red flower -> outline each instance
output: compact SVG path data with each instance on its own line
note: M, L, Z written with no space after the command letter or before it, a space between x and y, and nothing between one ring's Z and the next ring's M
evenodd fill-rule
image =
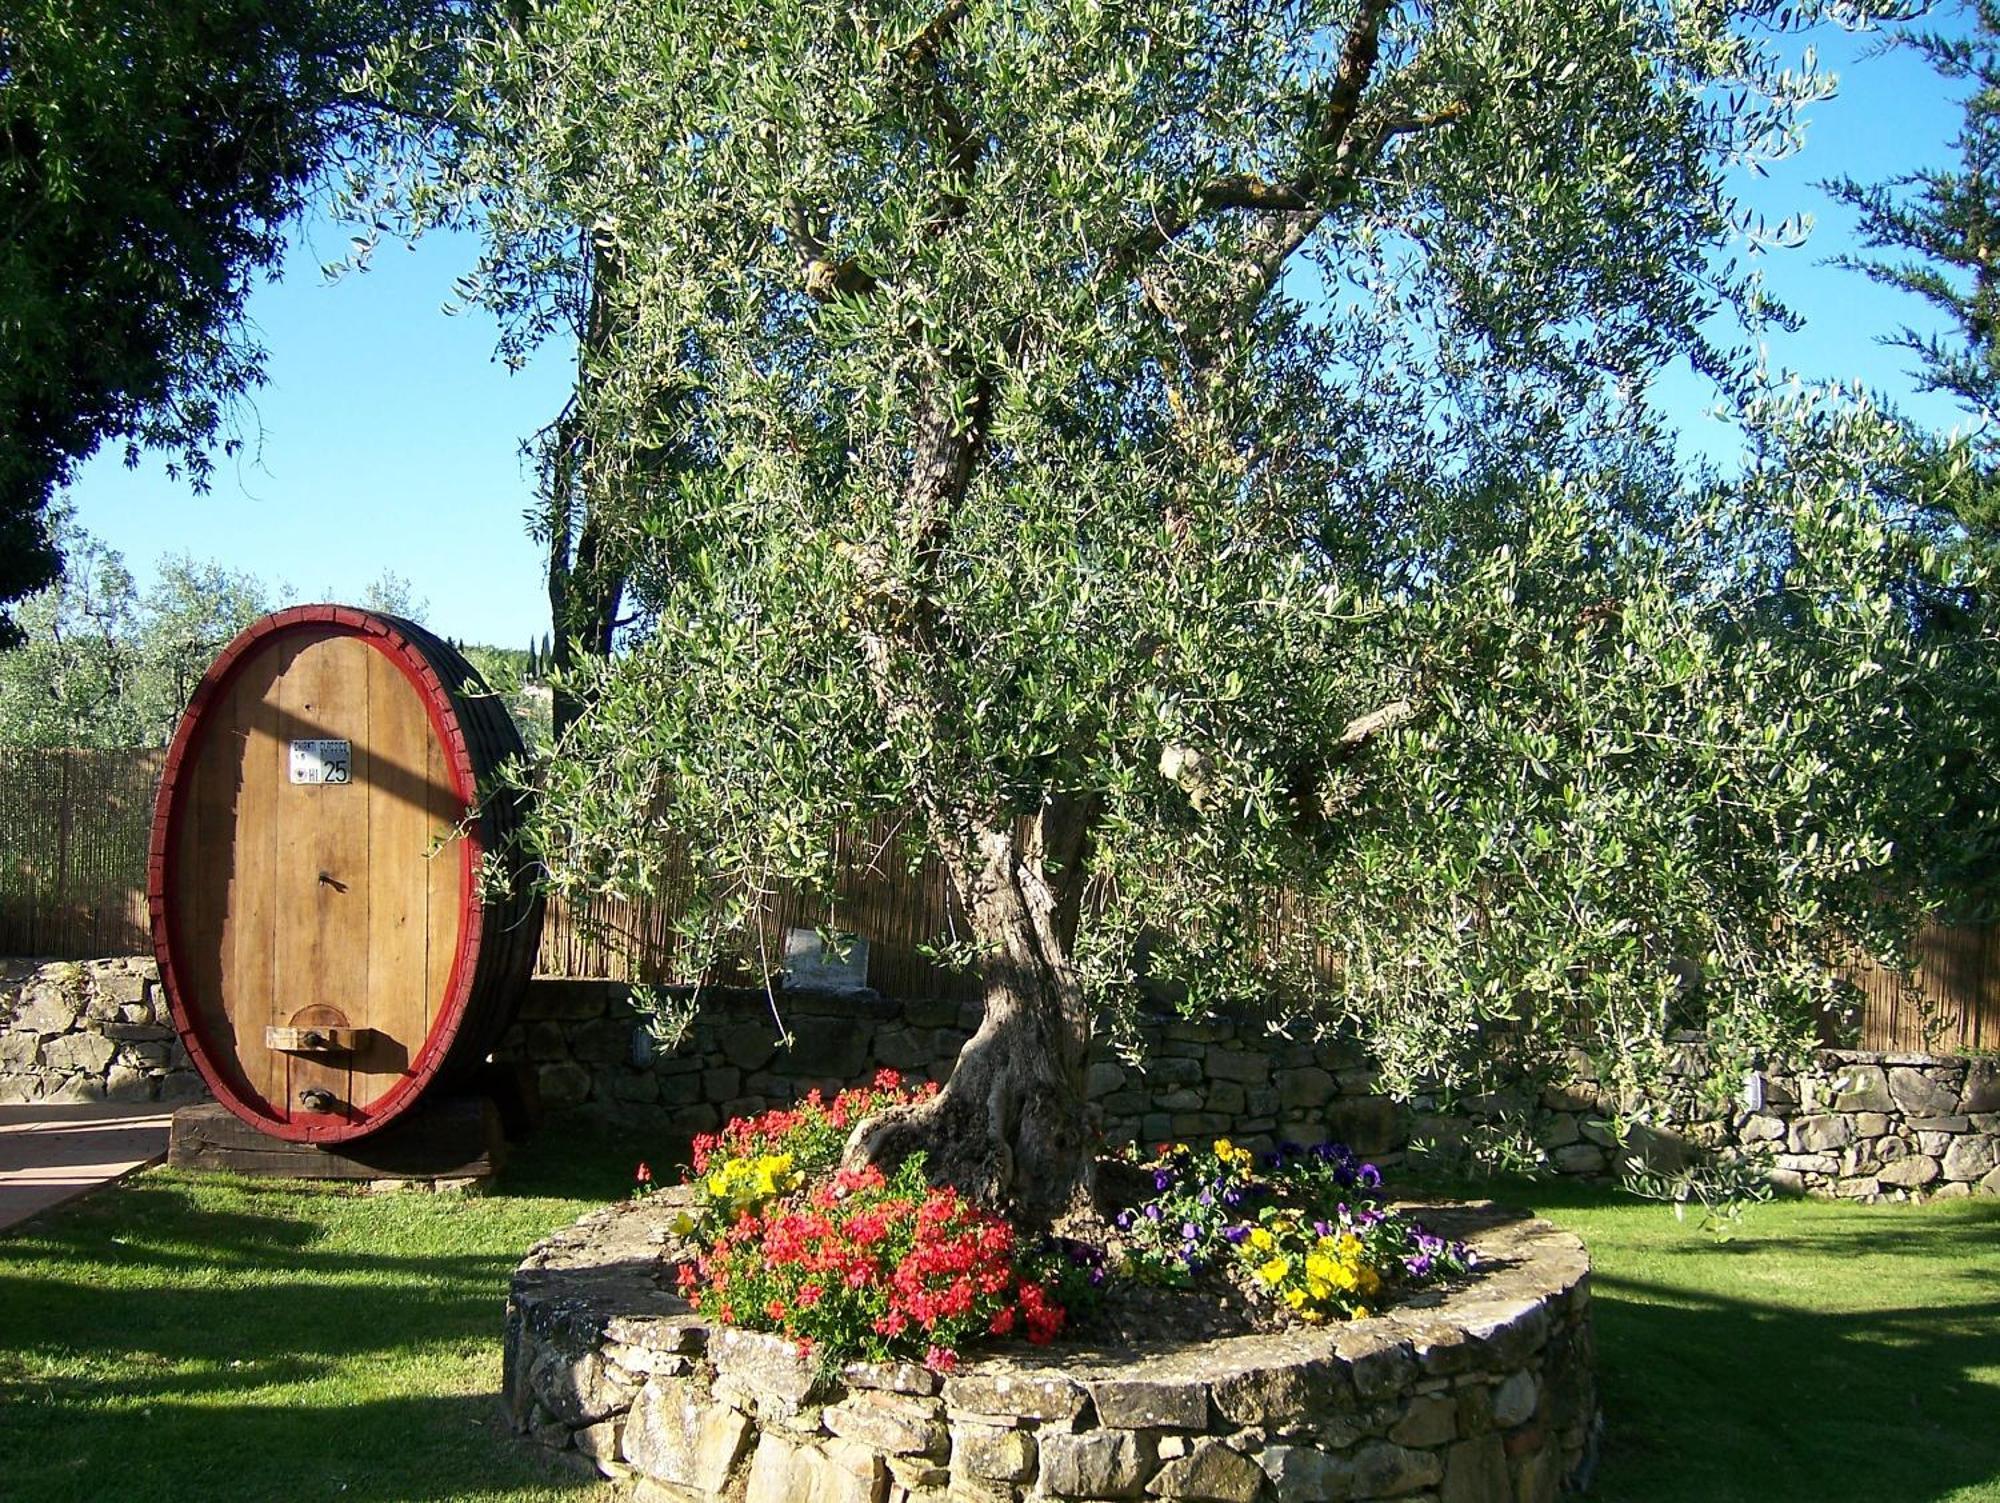
M924 1365L934 1371L948 1374L957 1364L957 1354L949 1349L933 1345L927 1349L924 1359Z
M635 1177L636 1182L641 1185L651 1184L653 1176L648 1164L642 1161L637 1166Z

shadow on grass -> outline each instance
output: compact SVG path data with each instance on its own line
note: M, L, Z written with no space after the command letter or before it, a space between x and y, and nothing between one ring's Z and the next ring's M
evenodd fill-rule
M369 1200L347 1189L150 1173L0 1238L0 1500L28 1500L522 1498L593 1485L549 1469L509 1436L497 1406L498 1354L506 1280L531 1240L574 1215L572 1203Z
M432 1499L464 1500L597 1493L601 1483L555 1466L509 1433L492 1400L482 1397L401 1397L322 1407L243 1403L165 1404L108 1408L30 1394L14 1394L0 1408L0 1496L23 1503L174 1503L195 1498L223 1503L337 1499L345 1503L402 1503Z
M1828 1313L1720 1297L1598 1274L1595 1309L1600 1395L1608 1420L1597 1496L1609 1503L1700 1499L1720 1503L1920 1503L1984 1485L2000 1499L2000 1427L1993 1423L1995 1395L1990 1374L2000 1354L2000 1301L1934 1307L1915 1304L1882 1311Z

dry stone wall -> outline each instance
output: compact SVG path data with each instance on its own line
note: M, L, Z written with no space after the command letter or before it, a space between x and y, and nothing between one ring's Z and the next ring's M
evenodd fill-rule
M1302 1042L1275 1035L1258 1023L1158 1017L1141 1022L1137 1065L1100 1044L1088 1071L1088 1092L1107 1143L1230 1136L1255 1145L1334 1138L1389 1166L1401 1162L1411 1144L1444 1149L1503 1132L1512 1136L1524 1167L1584 1178L1610 1178L1630 1167L1673 1169L1701 1154L1739 1154L1760 1164L1782 1190L1865 1199L2000 1194L2000 1061L1829 1051L1762 1075L1763 1102L1754 1110L1740 1100L1723 1115L1697 1104L1696 1082L1708 1071L1697 1041L1687 1040L1656 1125L1618 1136L1602 1093L1587 1081L1455 1100L1419 1096L1405 1108L1376 1093L1377 1075L1357 1048L1341 1041ZM710 990L678 1047L650 1045L624 985L606 982L539 980L501 1051L532 1069L547 1107L590 1112L672 1138L714 1129L727 1118L791 1103L811 1088L834 1092L888 1067L918 1078L943 1080L978 1020L977 1003L891 1000L872 993L779 992L774 1007L792 1036L781 1040L772 998L761 992Z
M814 1087L830 1094L890 1067L914 1078L943 1081L980 1017L979 1003L889 999L870 992L780 992L775 1002L762 991L706 989L686 1035L674 1049L652 1045L621 983L543 979L532 984L519 1021L502 1042L499 1055L531 1067L546 1108L586 1112L673 1136L709 1131L730 1117L789 1104ZM1403 1139L1397 1109L1374 1090L1377 1076L1357 1049L1338 1041L1315 1043L1275 1038L1258 1024L1159 1017L1139 1025L1140 1062L1134 1065L1100 1044L1089 1067L1087 1089L1108 1142L1153 1142L1230 1134L1255 1144L1334 1137L1366 1155L1393 1162ZM782 1039L774 1011L791 1035Z
M706 1325L673 1293L663 1253L668 1196L597 1211L535 1248L515 1276L507 1314L504 1393L515 1428L662 1503L933 1503L1025 1503L1025 1499L1176 1499L1247 1503L1403 1497L1418 1503L1548 1503L1589 1468L1597 1427L1587 1256L1575 1237L1526 1216L1483 1206L1423 1210L1424 1219L1475 1246L1486 1266L1468 1282L1365 1321L1174 1347L1005 1349L943 1375L907 1364L854 1364L819 1382L783 1338Z
M1557 1174L1605 1178L1634 1161L1669 1168L1699 1153L1738 1154L1762 1166L1783 1190L1869 1200L2000 1194L2000 1060L1830 1051L1761 1073L1762 1101L1739 1100L1723 1116L1697 1106L1691 1085L1707 1068L1692 1040L1678 1073L1690 1086L1661 1108L1659 1126L1622 1141L1612 1131L1603 1099L1588 1082L1449 1102L1421 1097L1403 1109L1377 1093L1377 1076L1359 1050L1346 1042L1288 1040L1255 1023L1158 1017L1141 1022L1137 1065L1101 1045L1089 1068L1088 1091L1108 1143L1233 1136L1255 1145L1335 1138L1389 1166L1413 1143L1450 1145L1498 1129L1513 1133L1528 1163ZM779 992L776 1007L762 991L709 990L677 1047L653 1043L622 982L537 979L498 1053L531 1073L547 1108L583 1111L672 1140L715 1128L729 1117L791 1103L813 1087L833 1092L887 1068L942 1081L979 1018L977 1003L888 999L871 992ZM182 1101L206 1094L175 1034L150 956L70 963L0 962L0 1103L101 1100Z
M0 1103L119 1101L181 1101L206 1096L206 1090L174 1031L155 963L150 957L120 957L84 962L0 962Z
M1762 1083L1763 1105L1732 1123L1735 1144L1764 1166L1774 1184L1793 1191L1857 1199L1892 1197L1951 1198L1975 1194L2000 1195L2000 1061L1826 1050L1804 1067L1767 1072Z

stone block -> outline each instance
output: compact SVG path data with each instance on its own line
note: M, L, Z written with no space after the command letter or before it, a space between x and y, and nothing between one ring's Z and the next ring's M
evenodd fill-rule
M721 1326L710 1333L707 1352L719 1376L734 1380L749 1392L774 1395L793 1402L804 1400L813 1387L812 1368L799 1354L796 1344L780 1335Z
M1178 1087L1161 1095L1157 1103L1160 1110L1177 1114L1198 1113L1206 1106L1206 1098L1202 1092L1192 1087Z
M197 1072L191 1069L179 1069L168 1072L162 1079L159 1095L161 1101L183 1101L200 1099L208 1094L207 1087Z
M1310 1399L1326 1399L1325 1384L1318 1385L1309 1393L1306 1372L1298 1366L1257 1367L1216 1379L1210 1386L1215 1409L1234 1427L1253 1427L1279 1423L1306 1412Z
M631 1065L635 1058L634 1042L635 1026L623 1017L610 1017L582 1023L570 1030L568 1036L571 1053L576 1060L589 1064Z
M1865 1111L1888 1112L1897 1109L1890 1093L1884 1071L1878 1066L1856 1065L1843 1068L1833 1081L1833 1109L1838 1112L1854 1112Z
M753 1435L750 1419L735 1408L715 1402L690 1379L649 1379L631 1407L622 1443L623 1459L649 1478L703 1493L721 1493Z
M867 1062L869 1030L857 1017L809 1015L792 1019L792 1047L779 1055L776 1068L782 1073L798 1077L836 1077L844 1081L860 1076Z
M1511 1497L1511 1485L1505 1453L1500 1438L1491 1434L1457 1442L1445 1453L1443 1482L1439 1503L1491 1503Z
M625 1427L625 1417L621 1414L577 1430L571 1438L576 1449L595 1460L620 1461L623 1435Z
M760 1436L752 1461L747 1481L744 1503L798 1503L792 1488L792 1463L798 1448L788 1441L767 1431Z
M157 1089L157 1078L151 1072L122 1065L114 1065L107 1073L105 1084L107 1099L129 1101L152 1099Z
M1171 1118L1173 1135L1180 1138L1193 1139L1228 1132L1233 1125L1229 1117L1219 1112L1201 1111L1174 1114Z
M1789 1143L1792 1152L1809 1154L1832 1153L1850 1145L1853 1140L1853 1128L1849 1117L1836 1113L1823 1113L1803 1116L1794 1121L1791 1128Z
M1139 1378L1087 1382L1083 1385L1094 1403L1100 1423L1115 1428L1135 1429L1146 1428L1201 1430L1208 1426L1209 1397L1206 1385L1197 1380Z
M1353 1457L1354 1483L1351 1496L1372 1499L1400 1496L1433 1486L1442 1480L1444 1468L1441 1458L1434 1452L1410 1449L1390 1442L1376 1441L1362 1446Z
M1323 1115L1324 1130L1329 1138L1345 1144L1364 1157L1386 1153L1400 1146L1397 1128L1397 1112L1394 1102L1386 1097L1366 1095L1345 1099L1336 1099L1327 1106Z
M2000 1060L1981 1059L1969 1061L1957 1111L1966 1114L2000 1113Z
M931 1064L933 1056L929 1031L903 1026L878 1030L874 1035L872 1048L875 1064L902 1070L920 1070Z
M1187 1500L1191 1503L1256 1503L1266 1476L1254 1462L1219 1441L1206 1439L1197 1442L1186 1456L1166 1463L1147 1485L1146 1491L1154 1496L1172 1500Z
M1269 1082L1271 1074L1271 1063L1268 1055L1260 1051L1228 1048L1216 1045L1210 1047L1205 1058L1206 1073L1211 1080L1230 1081L1244 1085L1261 1085Z
M1604 1149L1590 1143L1576 1143L1556 1149L1550 1154L1550 1161L1557 1172L1567 1174L1589 1175L1604 1173L1610 1161Z
M1280 1071L1276 1079L1280 1108L1287 1112L1305 1112L1324 1107L1336 1093L1334 1078L1328 1071L1316 1067Z
M1155 1468L1152 1438L1142 1432L1103 1429L1077 1433L1047 1431L1039 1436L1039 1487L1043 1493L1060 1498L1081 1499L1135 1498L1141 1495Z
M537 1363L529 1382L537 1398L554 1417L573 1430L594 1423L630 1407L637 1390L630 1384L621 1381L594 1350L572 1360L550 1350Z
M104 1101L108 1097L103 1080L83 1074L76 1074L68 1077L47 1092L46 1099L63 1104Z
M1972 1127L1971 1118L1965 1114L1954 1114L1937 1117L1912 1117L1904 1124L1909 1130L1920 1133L1929 1132L1960 1134L1970 1131Z
M841 1378L850 1388L874 1390L924 1397L935 1395L942 1389L942 1377L933 1370L911 1362L868 1363L855 1361L842 1368Z
M16 1012L14 1025L17 1029L43 1034L63 1034L74 1028L84 1012L84 999L73 990L51 982L41 982L29 986L23 993Z
M1021 1482L1031 1479L1037 1471L1038 1450L1035 1437L1021 1429L975 1424L957 1424L951 1428L951 1468L953 1472L988 1481Z
M822 1411L822 1424L834 1434L887 1455L899 1455L943 1457L947 1451L948 1437L939 1400L866 1390Z
M1781 1118L1766 1114L1756 1114L1746 1118L1738 1131L1739 1140L1747 1144L1785 1140L1787 1136L1787 1125Z
M1920 1117L1949 1115L1957 1111L1961 1093L1953 1086L1949 1086L1922 1070L1905 1066L1889 1069L1887 1077L1891 1097L1907 1116Z
M1198 1085L1205 1079L1200 1060L1189 1058L1162 1058L1146 1060L1140 1071L1143 1081L1149 1086L1178 1085Z
M1070 1379L1052 1375L1015 1373L989 1366L946 1378L944 1398L955 1422L958 1415L1006 1416L1060 1422L1072 1420L1082 1411L1087 1398L1082 1387Z
M1421 1394L1414 1398L1402 1417L1389 1429L1388 1438L1397 1444L1420 1448L1434 1448L1457 1437L1457 1400L1448 1393Z
M777 1051L778 1043L770 1026L760 1022L729 1023L718 1030L718 1039L723 1053L730 1064L746 1072L760 1070L770 1063Z
M1985 1136L1967 1136L1955 1139L1942 1162L1942 1175L1947 1180L1965 1182L1981 1180L2000 1166L2000 1138Z
M1086 1096L1092 1100L1098 1100L1120 1091L1126 1080L1126 1071L1116 1062L1101 1060L1090 1064L1086 1078Z
M1280 1500L1326 1500L1331 1503L1352 1497L1353 1472L1351 1467L1342 1460L1314 1447L1289 1444L1268 1444L1252 1458L1270 1480L1273 1492Z
M1937 1159L1921 1155L1909 1155L1884 1165L1877 1171L1877 1178L1884 1184L1907 1189L1913 1189L1928 1185L1940 1177L1941 1169Z
M1527 1422L1534 1415L1539 1399L1539 1386L1533 1374L1525 1369L1512 1372L1493 1393L1492 1417L1494 1425L1501 1430L1511 1429Z
M703 1098L711 1102L721 1102L730 1100L738 1096L741 1088L741 1072L732 1066L705 1070L700 1076Z
M95 1032L83 1032L45 1039L40 1050L44 1068L66 1072L77 1072L89 1075L101 1075L107 1070L116 1054L118 1046L111 1040Z
M1554 1112L1546 1115L1537 1126L1535 1135L1537 1143L1543 1148L1552 1150L1578 1142L1582 1136L1577 1116L1566 1112Z
M1380 1399L1410 1386L1417 1376L1417 1363L1412 1343L1403 1337L1367 1323L1356 1323L1334 1333L1334 1353L1348 1365L1357 1396L1364 1402Z
M1245 1112L1247 1100L1246 1088L1233 1082L1222 1081L1212 1084L1208 1090L1208 1106L1210 1110L1234 1118L1242 1118Z
M0 1034L0 1069L11 1070L22 1070L33 1066L38 1062L40 1051L40 1035L33 1033L21 1031Z

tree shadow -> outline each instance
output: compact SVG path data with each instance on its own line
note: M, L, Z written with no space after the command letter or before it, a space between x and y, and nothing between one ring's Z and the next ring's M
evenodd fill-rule
M1607 1420L1597 1496L1609 1503L1697 1499L1721 1503L1917 1503L2000 1478L2000 1426L1993 1425L1993 1369L2000 1356L2000 1301L1855 1312L1817 1312L1598 1273L1594 1305L1600 1394Z
M115 1405L23 1395L0 1407L0 1496L23 1503L178 1503L193 1497L220 1503L337 1499L344 1503L408 1503L423 1499L490 1500L601 1494L603 1483L563 1465L512 1436L493 1399L478 1396L400 1397L318 1408L249 1403Z

